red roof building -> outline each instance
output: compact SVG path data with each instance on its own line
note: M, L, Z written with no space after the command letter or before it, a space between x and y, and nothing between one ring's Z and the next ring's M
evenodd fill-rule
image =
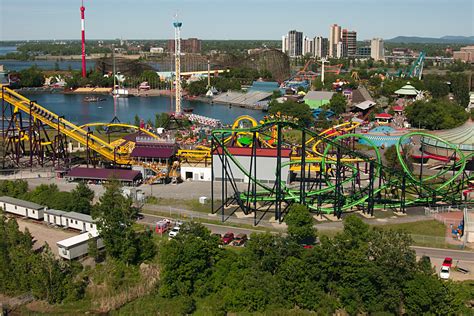
M374 117L377 119L391 119L393 118L392 115L391 115L387 113L381 113L379 114L378 114Z
M111 179L116 179L121 182L123 182L135 184L142 179L142 175L139 171L126 169L116 169L94 168L77 167L71 169L66 175L66 177L75 180L82 180L103 181L107 181Z
M392 107L393 111L398 112L402 112L404 111L404 107L399 105L396 105Z

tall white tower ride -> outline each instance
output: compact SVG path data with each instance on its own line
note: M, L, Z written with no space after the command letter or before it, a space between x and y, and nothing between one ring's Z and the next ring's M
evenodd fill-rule
M175 29L175 83L176 81L175 88L176 88L175 93L176 105L174 113L178 115L182 113L181 102L182 93L181 90L180 65L181 49L181 45L180 30L183 22L179 22L176 15L173 25Z

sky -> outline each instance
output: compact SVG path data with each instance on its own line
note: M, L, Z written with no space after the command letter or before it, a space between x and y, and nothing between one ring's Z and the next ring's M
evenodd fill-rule
M447 35L474 36L474 0L277 0L89 0L84 0L86 20L86 39L165 39L174 37L172 23L176 12L183 23L182 38L195 37L203 39L271 39L278 40L291 29L302 30L307 37L321 36L328 37L330 25L336 23L345 28L357 31L359 40L381 37L386 39L401 35L409 36L438 37ZM76 39L80 39L80 0L0 0L0 40Z

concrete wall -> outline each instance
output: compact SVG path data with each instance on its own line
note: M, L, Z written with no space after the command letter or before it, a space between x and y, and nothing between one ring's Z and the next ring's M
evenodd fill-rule
M182 165L181 170L181 177L184 181L188 180L189 181L212 181L211 176L212 172L210 167L195 167L189 166L183 167ZM187 177L191 174L191 178Z
M23 207L8 203L4 202L0 203L5 212L6 212L26 217L34 219L39 220L43 219L43 210L34 210Z
M276 179L276 169L277 159L274 157L257 157L256 167L257 171L257 179L264 183L273 183ZM236 181L248 183L249 179L237 166L231 159L227 158L227 168L231 168L233 176ZM214 176L216 181L221 180L222 178L222 162L218 155L214 155L213 158ZM248 172L250 169L250 165L251 157L245 156L235 156L235 157L243 168ZM286 182L288 181L289 173L289 165L281 169L282 180ZM289 158L281 158L281 163L283 164L289 162Z

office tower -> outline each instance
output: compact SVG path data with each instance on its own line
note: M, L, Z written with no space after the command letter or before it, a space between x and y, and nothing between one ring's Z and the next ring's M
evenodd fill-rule
M314 56L314 39L312 39L308 37L304 37L303 50L303 55L305 55L309 54L312 56Z
M346 29L342 29L342 41L345 47L346 53L343 57L352 56L356 55L357 49L357 32L355 31L350 31Z
M288 37L287 35L283 35L282 38L282 52L284 53L288 53Z
M384 60L384 46L383 39L379 38L375 38L371 40L371 58L372 58L377 61L382 60Z
M303 50L303 33L295 30L291 30L288 34L288 55L291 57L295 57L302 56Z
M337 45L341 40L341 27L336 24L333 24L330 28L329 44L329 48L328 53L329 57L336 57Z
M328 38L320 37L322 36L318 36L314 38L314 53L316 57L321 58L326 58L328 55L328 46L329 46L328 42Z

